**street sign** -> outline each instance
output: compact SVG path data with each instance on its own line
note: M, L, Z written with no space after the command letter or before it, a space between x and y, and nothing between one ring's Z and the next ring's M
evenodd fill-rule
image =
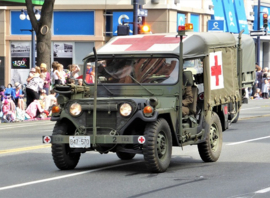
M209 20L208 23L208 32L224 32L224 20Z
M268 33L264 30L258 30L256 31L250 31L250 36L266 36L267 34Z
M148 14L148 10L142 9L138 9L137 14L139 15L137 16L147 17Z

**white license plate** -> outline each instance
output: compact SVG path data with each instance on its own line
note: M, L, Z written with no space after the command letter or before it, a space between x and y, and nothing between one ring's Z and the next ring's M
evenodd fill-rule
M90 148L90 136L69 136L69 144L70 148Z

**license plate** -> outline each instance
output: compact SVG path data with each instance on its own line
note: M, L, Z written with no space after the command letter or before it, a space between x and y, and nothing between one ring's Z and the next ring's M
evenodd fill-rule
M70 148L90 148L90 136L69 136L69 144Z

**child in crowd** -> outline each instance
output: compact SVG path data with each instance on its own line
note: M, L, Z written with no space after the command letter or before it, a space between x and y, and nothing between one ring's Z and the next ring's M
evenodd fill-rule
M83 86L83 80L82 79L78 79L78 84L79 86Z
M7 98L6 100L4 100L2 109L3 113L3 119L9 122L13 122L15 119L15 115L12 111L10 107L10 102Z
M263 74L262 85L262 98L264 99L268 99L268 89L269 85L267 77L267 73L265 73Z
M261 99L261 93L260 88L257 88L255 94L254 95L254 99Z

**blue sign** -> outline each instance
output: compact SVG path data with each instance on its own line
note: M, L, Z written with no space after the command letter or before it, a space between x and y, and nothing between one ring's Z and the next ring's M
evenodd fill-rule
M237 20L235 12L235 10L232 0L223 0L223 5L225 16L227 28L228 31L234 33L239 33Z
M222 0L212 0L214 7L214 15L212 15L211 19L216 20L220 20L225 21L225 17L224 12ZM226 24L224 27L224 30L226 33L227 29Z
M199 15L197 14L191 14L190 18L190 22L193 24L193 31L195 32L199 32L200 31L199 28Z
M237 10L236 15L238 23L238 27L239 31L243 31L241 30L244 29L244 34L249 34L247 19L246 17L244 4L243 0L234 0L235 11L236 10Z
M11 34L14 35L31 35L31 32L27 30L32 30L32 26L30 20L24 19L26 20L20 20L20 16L21 12L19 11L11 11Z
M224 21L222 20L209 20L208 23L208 32L211 32L209 31L214 32L212 31L219 32L224 32Z
M122 24L126 22L133 22L133 12L129 11L131 12L127 11L129 12L113 12L113 35L116 36L117 36L117 26ZM130 30L130 35L133 35L133 24L129 24Z

